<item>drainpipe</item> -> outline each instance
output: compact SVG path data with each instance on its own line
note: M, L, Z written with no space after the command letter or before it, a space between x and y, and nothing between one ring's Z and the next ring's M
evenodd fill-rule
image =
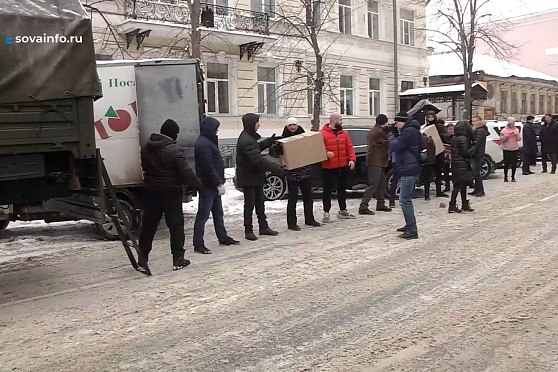
M394 105L395 111L394 116L399 112L399 94L398 89L399 91L398 76L398 45L397 41L398 37L398 33L397 10L397 0L393 0L393 30L394 38L393 42L394 52Z

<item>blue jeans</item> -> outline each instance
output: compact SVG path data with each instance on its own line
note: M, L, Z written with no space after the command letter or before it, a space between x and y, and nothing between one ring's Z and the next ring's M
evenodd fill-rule
M193 242L194 246L200 246L204 245L204 241L205 225L209 218L210 213L212 214L213 218L216 235L220 243L225 242L228 236L224 223L224 215L221 197L218 193L218 189L209 189L204 187L204 190L199 195L199 206L195 221Z
M414 176L407 176L401 177L401 183L399 201L406 223L405 227L405 231L411 233L416 233L417 231L416 219L414 214L414 210L412 202L412 196L414 192L415 185L420 175Z

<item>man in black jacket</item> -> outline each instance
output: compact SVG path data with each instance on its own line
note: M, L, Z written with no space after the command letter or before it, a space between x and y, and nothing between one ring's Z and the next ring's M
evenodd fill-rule
M436 197L450 197L446 194L442 191L441 185L442 186L444 167L445 169L445 157L444 152L442 152L436 156L436 161L434 165L435 175L436 193ZM435 111L429 111L426 116L427 126L435 125L441 140L445 144L449 143L449 136L445 127L445 123L441 120L438 120Z
M530 115L527 119L523 126L523 147L524 159L522 165L522 175L529 175L535 173L530 170L530 166L534 163L536 164L536 157L538 150L536 132L533 124L534 120L534 116Z
M196 172L203 185L203 190L199 196L199 205L194 226L194 230L193 243L195 252L203 254L210 254L211 252L204 244L205 225L209 218L210 213L212 214L214 223L215 231L220 244L228 246L240 244L239 242L228 236L224 222L224 215L221 196L225 194L225 182L224 163L218 147L218 131L220 124L218 120L212 117L205 117L200 126L200 135L196 143L194 152L195 156L195 164Z
M551 174L555 174L557 166L558 142L558 124L553 119L551 114L546 114L544 118L544 122L541 129L540 137L542 157L542 165L543 169L542 173L547 173L547 162L549 157L552 165Z
M483 122L481 116L474 116L472 120L475 140L476 153L472 156L471 161L472 170L474 181L474 190L469 194L473 196L480 197L485 196L485 192L481 172L482 163L485 155L486 139L489 134L487 127Z
M188 266L191 262L184 258L184 246L185 240L183 211L182 207L183 191L183 186L187 185L193 188L198 192L202 190L202 184L192 169L188 165L183 149L176 143L179 131L179 126L173 119L167 119L161 127L160 134L153 133L141 151L141 159L144 176L144 209L139 240L139 246L142 253L139 262L140 268L144 267L147 262L157 228L163 215L170 232L170 238L171 252L173 256L173 269L178 270Z
M257 132L260 126L259 119L259 115L253 113L249 113L244 115L242 119L244 129L240 135L237 144L236 168L237 185L242 188L244 195L244 215L245 239L254 241L258 239L253 232L252 214L255 207L258 219L259 227L259 235L266 235L275 236L279 234L269 227L265 213L263 186L265 182L265 175L266 171L270 171L282 177L284 173L283 169L278 165L264 158L261 152L272 145L275 138L275 133L271 138L258 142L261 137Z

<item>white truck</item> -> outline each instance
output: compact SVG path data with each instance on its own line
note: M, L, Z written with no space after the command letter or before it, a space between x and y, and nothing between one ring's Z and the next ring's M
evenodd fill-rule
M99 150L125 213L130 219L134 228L139 227L142 204L143 179L140 158L140 149L152 133L159 131L161 124L170 117L180 124L178 142L185 150L190 166L194 166L193 149L199 133L199 126L204 113L203 76L198 60L184 60L154 59L137 61L97 61L97 72L102 83L103 97L94 102L94 122L96 146ZM58 203L55 211L46 201L32 205L9 205L0 206L0 228L6 228L9 221L43 219L47 222L77 219L72 213L59 212L64 208ZM108 218L106 223L96 223L96 230L107 239L118 239L118 233ZM185 201L192 200L185 189Z

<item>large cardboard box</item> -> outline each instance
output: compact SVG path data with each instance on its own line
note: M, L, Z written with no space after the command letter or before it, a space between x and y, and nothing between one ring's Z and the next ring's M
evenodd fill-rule
M307 132L298 135L279 140L277 141L282 144L283 149L283 153L280 157L287 170L295 169L304 166L321 162L327 160L327 157L322 132Z
M436 125L431 125L421 130L423 131L420 131L433 139L436 147L436 155L438 155L444 151L444 145L437 130Z

